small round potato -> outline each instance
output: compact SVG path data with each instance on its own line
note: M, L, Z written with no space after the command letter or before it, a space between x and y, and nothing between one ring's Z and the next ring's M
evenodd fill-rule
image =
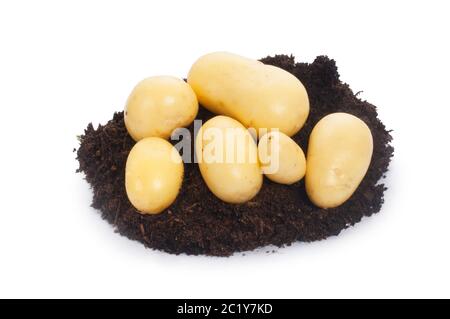
M198 102L195 93L187 83L180 79L169 76L155 76L143 80L134 88L129 97L126 104L124 119L126 127L133 140L138 141L146 137L159 137L167 139L176 128L188 126L193 121L197 114L198 110Z
M373 149L373 141L370 129L361 119L346 113L333 113L322 118L315 126L310 134L307 156L307 165L305 181L307 194L314 204L322 208L331 208L339 206L349 199L361 182L367 171L371 160Z
M158 214L171 205L176 198L182 184L184 168L181 157L176 149L167 141L161 138L155 137L149 137L141 140L134 145L127 158L125 174L125 183L127 196L134 207L143 214Z
M205 122L198 133L196 139L196 154L201 174L206 184L213 194L222 200L229 203L243 203L253 198L259 191L262 185L263 179L258 159L257 146L253 138L245 127L237 121L229 117L223 116L217 116Z
M258 153L263 173L264 173L266 177L275 182L289 185L299 181L304 177L306 169L306 159L303 151L297 143L284 133L277 131L272 131L262 136L258 144Z
M216 52L202 56L194 63L189 72L187 80L197 95L200 103L212 112L228 116L240 121L245 127L257 129L258 136L264 135L260 130L278 129L290 137L298 132L304 124L309 113L309 102L306 90L300 81L292 74L278 67L267 65L255 60L225 52Z

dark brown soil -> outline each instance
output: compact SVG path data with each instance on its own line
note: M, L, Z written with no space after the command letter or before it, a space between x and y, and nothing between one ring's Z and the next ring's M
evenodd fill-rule
M324 116L333 112L345 112L353 114L365 121L371 129L374 140L374 153L370 167L363 181L351 198L341 206L333 209L321 209L313 205L306 195L303 181L290 186L273 183L266 179L260 193L248 203L239 205L226 204L214 196L207 188L199 172L197 164L185 164L185 177L178 199L166 211L158 215L141 215L129 204L124 187L124 169L127 156L134 143L125 130L122 112L115 113L112 120L96 129L90 123L81 137L77 157L79 164L79 172L83 172L94 193L92 207L100 210L102 217L114 226L120 234L143 243L148 247L176 254L201 254L227 257L235 252L245 251L268 245L285 246L297 241L315 241L339 234L342 230L379 211L383 203L384 184L377 184L386 172L392 155L391 136L377 116L376 107L356 97L348 86L340 81L335 61L321 55L311 64L295 62L292 56L278 55L264 58L263 62L281 67L297 76L305 86L310 98L311 110L307 123L294 138L306 153L308 137L314 125ZM205 120L213 115L201 107L198 117Z

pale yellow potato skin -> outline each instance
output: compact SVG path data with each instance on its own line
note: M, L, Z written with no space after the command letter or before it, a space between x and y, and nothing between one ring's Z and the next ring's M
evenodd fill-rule
M277 128L282 132L290 136L298 132L305 122L309 113L309 102L307 93L301 82L294 76L286 71L274 66L266 65L261 62L226 52L214 52L201 57L191 67L187 80L197 95L199 102L212 112L232 117L241 122L244 126L259 129L268 129Z
M223 116L217 116L204 123L197 135L195 149L198 162L201 174L206 184L212 193L224 202L231 203L243 203L249 201L258 193L262 186L263 178L258 159L257 152L257 146L253 138L244 126L237 121L229 117ZM223 142L223 154L230 154L232 147L236 156L231 157L231 161L221 162L211 162L208 158L206 151L208 145L217 141L217 139L207 135L211 132L210 128L224 135ZM228 129L233 129L231 137L224 132ZM245 155L242 161L238 162L238 156Z
M155 137L149 137L143 139L136 143L129 153L126 164L125 175L125 185L128 198L134 207L143 214L158 214L171 205L178 195L183 180L184 168L181 157L176 149L167 141L161 138Z
M159 137L167 139L176 128L189 126L195 118L198 112L198 103L196 95L190 86L184 81L175 77L169 76L153 76L145 79L137 84L131 93L126 103L124 119L126 127L133 140L138 141L146 137Z
M373 151L373 138L369 128L361 119L346 113L333 113L322 118L313 129L310 136L307 154L307 165L305 181L307 194L312 202L320 208L332 208L340 205L350 198L364 177L370 164Z
M289 185L299 181L304 177L306 170L306 161L304 153L300 146L297 143L284 133L277 131L272 131L262 136L259 141L258 146L258 152L262 170L266 177L277 183ZM279 167L276 171L272 172L271 165Z

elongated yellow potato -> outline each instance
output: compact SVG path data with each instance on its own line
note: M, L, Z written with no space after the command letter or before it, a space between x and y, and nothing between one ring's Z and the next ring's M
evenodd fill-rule
M307 165L305 181L307 194L312 202L316 205L323 208L332 208L341 205L354 193L368 170L373 151L373 141L370 129L361 119L346 113L333 113L322 118L313 129L310 136L307 154Z
M303 151L297 143L289 137L283 133L278 131L271 131L261 137L258 144L258 153L261 166L263 172L266 177L275 182L289 185L299 181L304 177L306 169L306 159Z
M126 164L125 175L125 180L126 192L129 199L133 206L143 214L156 214L161 212L172 204L176 198L182 184L183 175L184 169L181 157L176 149L167 141L161 138L155 137L149 137L143 139L136 143L129 153Z
M131 93L126 104L124 119L126 127L131 137L136 141L140 140L147 137L159 137L168 139L176 128L189 126L196 116L198 111L198 102L195 94L191 87L184 81L175 77L169 76L154 76L145 79L138 83Z
M309 113L309 102L307 93L303 85L295 76L280 68L264 64L258 61L225 52L215 52L201 57L194 63L188 75L187 80L195 92L200 103L212 112L228 116L238 120L245 126L257 129L268 129L277 128L282 132L290 136L298 132L305 122Z
M223 201L230 203L243 203L253 198L259 191L262 185L263 179L257 155L257 146L253 138L245 127L237 121L229 117L223 116L216 116L208 121L202 126L197 135L195 148L201 174L206 184L213 194Z

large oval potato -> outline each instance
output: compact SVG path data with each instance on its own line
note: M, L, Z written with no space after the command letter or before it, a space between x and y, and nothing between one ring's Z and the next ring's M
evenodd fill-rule
M200 103L212 112L228 116L238 120L245 126L257 129L268 129L277 128L282 132L290 136L298 132L304 124L309 113L309 102L307 93L301 82L293 75L283 69L233 54L224 52L215 52L201 57L194 63L188 75L187 81L195 92Z
M316 205L323 208L337 207L350 198L361 182L367 171L371 160L373 149L373 141L370 129L361 119L346 113L333 113L322 118L313 129L310 136L307 154L305 183L307 193L311 201Z
M213 194L222 200L229 203L242 203L247 201L254 197L259 191L262 185L263 179L258 159L257 146L253 138L245 127L237 121L229 117L223 116L216 116L205 123L200 129L197 135L195 149L198 162L201 174L206 184Z

